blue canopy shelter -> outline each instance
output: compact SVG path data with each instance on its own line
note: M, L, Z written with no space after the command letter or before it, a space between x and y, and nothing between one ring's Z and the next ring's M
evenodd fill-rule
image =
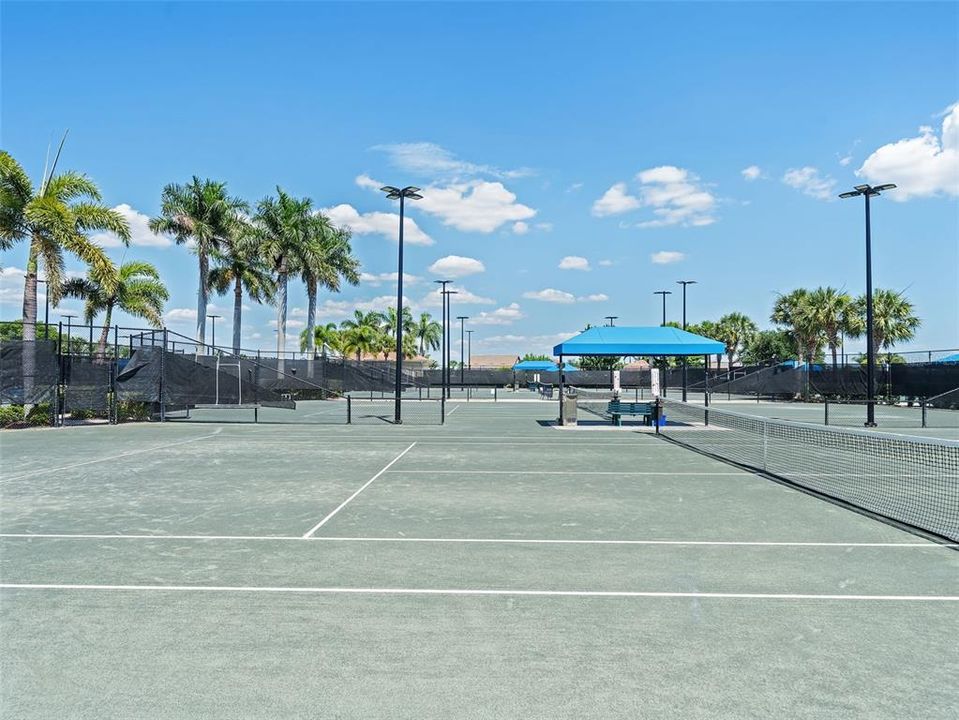
M527 360L516 363L512 368L513 371L552 372L559 370L557 363L550 361ZM566 371L575 371L577 368L566 362L562 368Z
M959 353L955 353L944 357L932 362L938 363L949 364L959 364Z
M676 357L703 356L706 364L706 380L708 384L709 357L726 352L725 343L669 326L643 327L612 326L590 328L576 336L560 343L554 347L553 352L562 363L565 356L615 356ZM683 400L686 400L687 390L686 362L683 366ZM564 373L560 373L560 399L563 395ZM560 423L564 423L562 399L560 405ZM708 402L708 390L706 396Z

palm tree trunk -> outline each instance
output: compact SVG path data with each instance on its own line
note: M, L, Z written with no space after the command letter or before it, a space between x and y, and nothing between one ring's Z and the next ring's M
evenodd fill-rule
M306 340L307 362L307 377L312 379L314 375L315 335L315 320L317 287L315 282L311 282L307 284L308 301L307 316L307 336Z
M830 342L830 348L832 360L832 365L834 373L838 370L837 343L833 342Z
M197 318L196 339L198 344L197 353L203 352L205 355L205 324L207 308L207 277L209 270L209 262L208 257L202 253L199 256L199 277L197 301Z
M288 275L285 261L283 261L278 272L278 291L277 314L277 366L278 378L282 377L285 371L284 355L287 315L287 295Z
M242 278L238 275L235 281L234 296L233 323L233 351L234 355L239 356L240 352L241 336L242 305Z
M107 305L104 323L98 343L96 356L101 361L105 360L106 356L106 347L109 335L109 329L112 318L113 303L108 303Z
M24 409L25 417L33 407L33 398L35 383L36 361L36 342L37 290L37 245L34 241L31 245L25 276L22 315L22 337L23 341L22 362L23 375L22 379Z

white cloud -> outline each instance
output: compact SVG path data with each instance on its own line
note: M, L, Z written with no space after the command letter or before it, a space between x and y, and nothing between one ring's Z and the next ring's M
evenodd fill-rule
M520 235L524 235L528 233L531 227L525 222L520 221L514 223L512 227L514 234Z
M705 226L714 223L716 219L712 214L716 203L714 196L698 184L699 178L689 171L673 166L662 166L639 172L637 178L642 185L641 194L643 207L652 207L655 219L639 223L637 227L660 227L673 225L692 226Z
M600 259L597 264L600 266L605 267L610 267L614 265L615 264L613 260L607 259Z
M655 264L669 264L679 262L685 259L685 254L677 251L658 251L650 255L651 261Z
M700 184L697 176L687 170L673 166L661 166L641 171L635 176L641 187L638 197L630 195L625 181L615 184L592 206L593 215L602 216L618 214L644 207L652 209L654 219L638 223L636 227L644 228L676 225L689 226L705 226L713 223L717 219L712 214L716 204L716 198Z
M623 213L640 207L639 199L628 194L626 182L619 182L610 187L601 198L595 201L592 207L592 215L602 217Z
M480 175L488 175L507 179L523 177L534 174L530 168L521 168L510 170L502 170L490 165L472 163L457 158L455 154L439 145L429 142L415 142L380 145L371 148L386 153L392 165L402 170L423 176L445 176L451 178L470 177Z
M197 318L197 312L195 309L183 308L174 308L167 311L164 316L165 322L170 323L195 322Z
M524 298L546 302L566 304L575 302L575 296L570 293L552 288L547 288L539 291L528 291L523 293Z
M495 304L495 300L475 294L463 287L455 287L456 294L452 295L450 300L451 306L460 305L490 305ZM442 307L442 300L440 287L438 287L426 295L419 301L418 306L425 308L438 308Z
M121 215L129 224L131 235L130 245L134 246L155 247L170 247L174 241L166 235L159 235L152 232L148 227L149 216L139 212L126 203L117 205L113 209ZM102 247L122 247L123 243L118 236L111 232L100 232L92 235L91 240Z
M558 266L560 270L571 270L588 271L591 269L587 258L576 256L564 256L561 260Z
M572 184L566 188L566 192L569 193L575 192L581 189L585 184L581 182L577 182Z
M811 197L822 200L835 200L835 190L836 180L828 176L822 176L817 168L810 166L805 166L801 168L794 168L787 170L782 179L784 183L798 190Z
M429 272L436 275L452 278L457 278L479 273L485 272L486 268L480 260L468 257L454 255L450 255L439 259L429 266Z
M306 323L300 320L288 318L286 322L287 330L293 329L297 329L305 327ZM278 324L276 320L272 320L268 323L271 327L276 328Z
M360 283L374 287L378 287L384 283L396 283L399 273L391 272L374 274L362 272L360 274ZM404 273L403 278L405 284L415 284L420 282L421 278L415 275Z
M898 188L889 193L889 197L898 201L904 201L914 197L929 197L942 194L959 197L959 102L945 110L941 128L941 136L937 136L933 127L924 126L919 128L919 135L882 146L866 158L856 175L872 183L895 183Z
M610 299L607 294L601 293L592 294L578 297L576 301L583 302L604 302Z
M545 232L551 232L553 229L553 224L549 222L536 223L535 228L538 230Z
M399 214L380 212L360 213L348 203L321 210L335 225L350 228L354 234L360 235L369 234L378 234L394 241L398 241ZM420 229L412 218L405 216L404 221L404 242L416 245L431 245L435 242L424 231Z
M743 177L746 181L753 181L758 179L762 176L762 172L760 168L756 165L750 165L742 170L741 173Z
M508 190L502 183L482 180L457 181L444 186L431 185L421 191L423 198L415 202L416 209L439 217L443 224L462 231L490 233L507 223L526 220L536 215L536 210L516 202L516 195ZM362 174L355 180L360 187L369 188L378 187L382 184Z
M470 323L474 325L508 325L524 317L519 305L512 302L509 306L502 307L490 312L483 311L478 314L471 317Z
M462 231L490 233L507 223L529 219L536 215L536 210L516 202L516 196L501 183L475 180L450 185L445 187L432 186L423 191L423 199L417 202L417 208L440 218L444 224Z
M339 321L352 316L354 310L384 312L387 308L396 306L396 299L395 295L382 295L366 300L358 300L352 301L327 299L317 306L316 318L328 321L332 320ZM404 296L404 305L411 305L409 298Z
M841 166L845 167L849 165L852 161L852 154L840 157L838 161Z

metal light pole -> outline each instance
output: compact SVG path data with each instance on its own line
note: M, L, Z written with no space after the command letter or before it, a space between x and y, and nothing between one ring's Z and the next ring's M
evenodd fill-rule
M466 330L467 338L467 368L471 370L471 340L474 330Z
M446 364L444 369L445 373L445 390L447 399L451 398L451 364L452 360L451 349L452 323L451 308L451 301L450 296L454 294L458 294L458 291L452 290L445 290L445 325L447 329L446 335L444 341L446 345Z
M464 358L465 348L465 320L470 318L467 316L457 316L457 318L460 322L461 326L460 361L460 378L461 390L462 390L465 382L464 377L465 375L464 370L465 356Z
M398 245L397 303L396 307L397 319L396 342L395 386L394 390L395 398L395 424L402 424L401 407L402 384L403 338L403 262L404 212L406 199L415 200L422 198L417 187L408 186L401 189L391 186L384 186L380 190L386 193L387 199L394 200L398 199L400 203Z
M666 296L673 293L670 291L656 291L652 294L657 295L662 295L662 321L661 325L664 326L666 325Z
M447 348L446 343L447 322L446 313L446 286L453 281L445 280L438 280L435 283L441 286L440 292L441 304L441 393L445 398L446 392L446 369L447 363L446 352Z
M867 417L865 427L875 427L875 390L874 385L875 367L874 332L872 277L870 196L879 196L882 192L896 188L896 184L883 184L874 187L867 184L854 187L853 191L841 193L839 197L845 199L862 195L865 201L866 283L866 322L867 344Z
M619 318L617 317L619 316L605 316L605 319L609 320L608 327L613 327L614 325L614 320Z
M215 323L216 319L222 319L222 316L209 314L206 317L211 320L211 343L214 354L216 353L215 332Z
M687 328L686 301L686 297L687 285L696 284L697 281L686 281L677 281L677 283L682 285L682 328L685 332ZM688 360L687 356L683 356L682 377L682 398L683 402L687 402L687 395L688 377L687 373L688 365Z

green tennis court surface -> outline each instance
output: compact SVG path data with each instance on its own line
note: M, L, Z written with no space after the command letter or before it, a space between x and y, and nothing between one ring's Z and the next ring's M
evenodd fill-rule
M445 426L286 424L264 409L258 426L243 411L198 413L200 422L6 432L2 441L0 714L5 718L242 718L297 717L481 718L952 717L959 700L959 552L634 429L563 431L548 426L554 404L453 402Z

